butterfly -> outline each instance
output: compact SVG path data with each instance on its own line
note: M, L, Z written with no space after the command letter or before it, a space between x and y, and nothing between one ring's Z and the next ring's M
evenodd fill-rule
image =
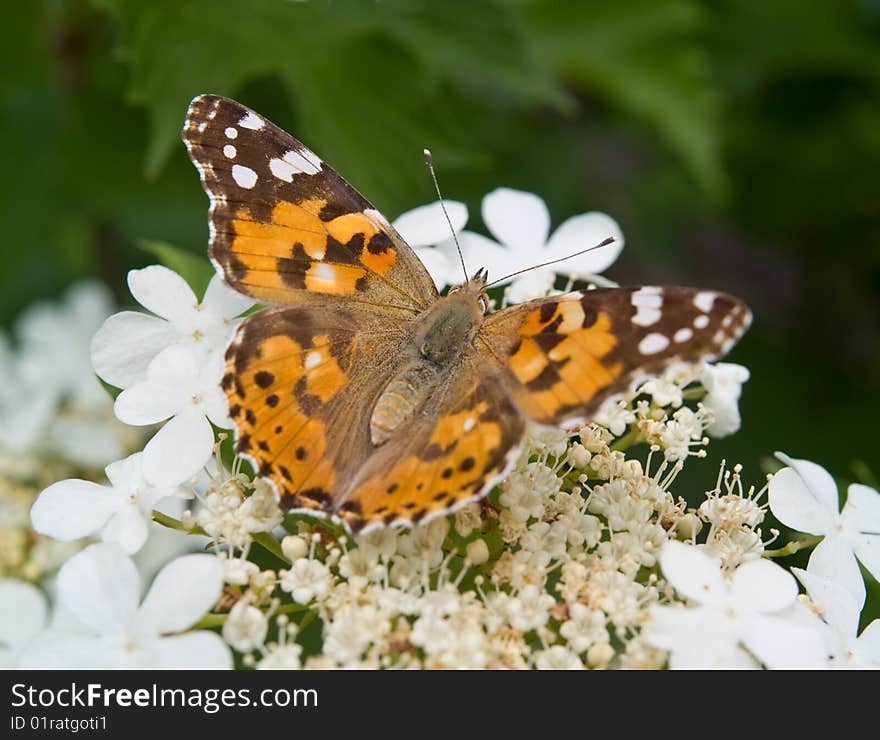
M229 346L222 383L236 430L236 449L276 491L283 509L333 517L354 533L388 525L424 523L482 497L509 472L520 454L527 423L570 426L588 421L603 402L677 362L697 362L726 354L748 327L752 315L740 300L719 292L677 287L648 287L599 289L552 296L487 313L486 269L441 297L422 262L385 218L344 179L292 136L241 104L217 95L202 95L191 101L182 136L209 198L210 258L227 285L269 306L243 320Z

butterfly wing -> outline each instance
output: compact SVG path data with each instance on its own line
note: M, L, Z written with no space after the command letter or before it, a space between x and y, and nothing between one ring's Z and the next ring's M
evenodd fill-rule
M357 473L337 504L338 514L352 531L363 531L391 523L416 524L450 512L484 495L507 473L518 457L526 421L497 378L496 371L470 349L458 369L432 397L430 403L404 431L378 448Z
M214 95L201 95L190 104L182 136L210 200L210 256L228 284L239 291L265 303L295 304L314 294L354 297L409 312L423 308L436 299L437 291L427 271L401 237L378 211L339 175L293 137L248 108L232 100Z
M226 370L222 383L230 404L230 414L237 428L236 451L250 460L259 475L273 484L285 509L311 509L322 514L332 513L340 493L373 451L369 433L370 412L377 398L397 369L396 361L408 334L399 322L389 321L384 312L319 299L319 303L305 307L278 307L262 310L243 321L226 353Z
M737 299L722 293L675 287L644 287L595 290L545 298L499 311L486 318L474 342L479 350L496 365L521 410L534 420L548 425L588 420L604 400L626 390L645 376L656 375L675 362L695 362L712 359L727 353L749 326L752 317L746 306Z

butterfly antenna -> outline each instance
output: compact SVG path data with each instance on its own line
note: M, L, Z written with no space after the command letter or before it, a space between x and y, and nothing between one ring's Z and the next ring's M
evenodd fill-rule
M429 149L425 148L423 152L426 163L430 173L441 208L448 224L454 240L460 260L465 282L468 282L470 278L466 267L459 241L444 202L435 172L432 155Z
M608 245L616 241L616 238L612 236L605 239L599 243L593 246L566 256L523 269L502 277L486 285L485 290L497 284L505 281L511 278L529 271L541 268L567 260L585 253Z

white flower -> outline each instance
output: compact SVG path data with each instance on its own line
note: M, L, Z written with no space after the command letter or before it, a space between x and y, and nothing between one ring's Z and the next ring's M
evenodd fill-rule
M302 647L295 643L288 642L284 644L275 646L267 653L263 659L258 662L256 668L259 670L299 670L301 667L301 657Z
M674 408L678 408L682 405L683 401L682 387L666 378L653 378L640 386L639 392L651 395L655 404L662 407L670 406Z
M43 629L47 618L46 600L41 591L30 583L10 578L1 578L0 583L0 668L10 668L16 666L21 652L26 648L31 639Z
M796 603L797 585L792 575L776 564L766 560L749 561L737 568L730 582L726 580L719 565L697 548L671 540L663 548L660 558L663 574L680 596L696 605L692 607L652 606L645 634L649 642L670 652L669 665L674 669L740 668L754 665L744 648L769 668L791 668L814 667L824 664L826 652L821 633L804 625L793 622L786 612Z
M294 601L300 604L309 604L313 599L324 597L328 592L332 584L332 577L328 568L319 561L307 558L302 558L294 561L290 569L282 572L280 583L282 589L291 594Z
M259 648L264 644L268 630L268 621L263 612L248 603L245 599L241 599L231 609L222 630L223 639L235 650L242 653L247 653Z
M706 365L700 379L707 392L702 404L714 412L714 421L706 430L709 435L716 438L725 437L738 431L741 425L741 418L738 405L742 391L742 386L750 377L750 371L743 366L732 363L718 363L711 365Z
M605 644L610 640L606 626L606 615L598 609L592 609L581 603L576 603L569 606L569 619L561 625L559 632L567 640L570 647L577 653L582 653L590 648L595 643Z
M618 437L623 435L627 428L636 418L635 413L626 404L614 398L610 398L603 402L598 411L594 416L594 421L599 424L607 428L614 436Z
M177 485L196 475L211 457L214 443L214 433L210 422L224 429L230 428L227 399L220 386L224 365L220 353L205 358L191 347L176 345L163 350L150 362L145 379L131 385L118 396L115 403L115 413L120 420L131 425L149 425L169 420L146 445L143 454L144 477L155 484L169 486Z
M552 287L555 274L573 275L587 280L608 268L616 259L623 246L623 236L615 221L603 213L591 212L572 217L563 222L549 238L550 218L547 206L541 198L531 193L504 188L499 188L486 195L482 202L482 216L487 227L500 244L472 232L464 231L460 238L466 265L491 267L490 281L545 262L566 257L595 246L608 237L617 239L613 243L544 268L533 270L512 279L506 298L511 303L517 303L545 295Z
M95 377L90 362L88 347L93 334L112 310L112 300L106 287L94 281L86 281L72 286L59 306L44 301L33 305L21 318L16 327L21 346L20 353L21 370L24 375L55 391L74 405L90 408L107 406L107 394Z
M864 603L865 589L856 559L876 578L880 578L880 493L866 485L852 484L848 487L846 504L840 512L837 486L831 475L823 468L812 462L792 458L777 452L778 458L789 466L776 473L769 483L769 506L779 521L796 531L825 536L811 555L809 570L823 574L846 589L860 603Z
M107 542L115 543L127 553L136 553L147 540L153 509L159 500L177 493L176 487L155 487L145 480L142 469L142 453L138 453L106 466L105 472L110 485L101 485L87 480L69 479L52 484L40 494L31 510L31 521L36 531L62 541L69 541L95 535Z
M60 570L57 580L57 609L66 617L33 639L21 657L21 665L33 668L199 668L216 669L232 667L229 650L217 634L205 630L188 631L212 606L221 593L223 568L218 558L202 554L183 556L166 565L157 576L143 601L139 603L140 579L132 561L116 546L96 543L75 555Z
M831 657L830 666L837 668L857 669L864 668L880 668L880 620L875 619L858 635L859 616L862 606L844 587L821 575L797 568L791 569L805 587L811 599L821 611L821 615L827 628L827 642Z
M430 274L439 291L448 285L458 285L466 279L461 270L460 261L450 227L442 211L440 203L437 201L403 213L393 222L393 226L413 249ZM457 201L444 200L451 223L456 234L461 234L468 219L468 211L466 205Z
M542 588L529 584L522 588L516 596L509 599L506 604L506 612L508 620L511 626L524 632L536 629L544 625L549 617L549 610L555 603L554 599Z
M584 666L580 659L575 654L565 647L561 645L555 645L547 649L538 651L535 655L535 667L539 670L583 670Z
M56 455L70 462L90 467L100 467L126 453L137 440L112 414L112 401L95 376L90 363L88 344L92 335L112 310L109 291L97 282L81 282L72 287L60 304L40 302L30 307L17 323L18 351L12 351L0 338L0 367L4 380L0 395L0 447L21 456L27 453Z
M126 311L111 316L94 336L91 346L91 358L96 373L109 384L119 388L127 388L145 380L150 363L163 350L175 344L197 350L204 355L222 353L237 322L235 318L252 305L254 301L231 290L215 275L210 282L201 303L197 300L192 290L178 274L163 266L154 265L128 273L128 283L131 293L140 304L155 315Z

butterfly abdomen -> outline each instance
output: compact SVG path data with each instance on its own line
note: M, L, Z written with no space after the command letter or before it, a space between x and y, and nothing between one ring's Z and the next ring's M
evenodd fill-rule
M464 293L457 293L440 300L419 319L408 348L409 359L381 394L374 407L370 421L371 442L376 446L384 443L404 427L406 423L432 395L444 378L448 378L464 350L471 342L482 319L482 310L474 297Z
M404 368L401 373L388 384L375 405L370 421L370 433L372 443L377 446L388 440L414 415L417 409L435 388L440 376L440 370L434 364L416 361Z

